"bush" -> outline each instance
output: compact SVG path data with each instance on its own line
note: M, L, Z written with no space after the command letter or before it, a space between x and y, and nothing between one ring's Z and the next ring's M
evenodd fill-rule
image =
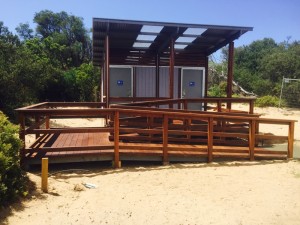
M274 96L267 95L262 97L261 97L257 99L256 98L255 104L256 106L261 107L278 107L279 105L280 98L279 100L279 98Z
M0 207L7 203L16 200L20 196L24 196L27 194L26 189L26 183L27 179L24 173L21 169L20 164L20 159L19 154L22 143L17 135L19 130L17 126L10 123L5 115L0 111Z
M211 97L225 97L226 95L226 88L227 84L226 82L222 82L219 84L220 85L216 84L209 88L208 92L208 96Z

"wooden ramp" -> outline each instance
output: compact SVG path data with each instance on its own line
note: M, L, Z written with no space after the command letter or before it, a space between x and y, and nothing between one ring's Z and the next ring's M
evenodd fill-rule
M293 157L293 149L295 120L289 120L262 118L253 113L252 99L249 112L222 112L221 103L224 99L175 99L170 100L136 103L129 105L116 105L110 108L105 108L106 104L102 103L43 103L18 109L20 124L20 138L26 144L26 136L32 134L37 136L36 140L31 146L22 148L20 152L22 162L31 164L40 162L42 157L49 157L50 163L69 162L98 161L113 161L115 167L120 167L120 161L128 160L153 161L160 161L164 164L174 161L187 161L192 162L203 161L212 162L218 160L228 160L285 159ZM65 118L101 118L105 121L104 125L99 123L90 127L63 127L50 123L52 119L63 119ZM201 100L204 104L213 101L217 101L218 112L198 111L189 111L186 107L187 103L193 103ZM272 124L286 127L287 134L283 136L261 133L259 128L261 124ZM288 144L278 151L273 148L267 148L258 145L268 140L272 143L279 141ZM173 109L174 104L184 105L182 109ZM171 105L166 110L158 107L167 104ZM232 103L235 99L225 99Z
M73 162L96 161L114 161L114 142L109 140L110 133L62 133L60 134L46 134L38 138L30 147L26 149L25 159L27 164L40 164L41 158L45 157L49 158L50 163L62 163ZM162 143L133 143L119 142L119 148L120 160L162 161L163 159L163 147ZM183 162L206 162L208 159L208 150L207 145L195 144L173 144L169 143L167 148L168 156L170 162L180 161ZM250 159L249 147L235 146L214 146L213 153L214 161L221 160L243 159L245 160ZM255 159L287 159L287 151L274 151L269 149L259 148L255 148L254 155Z

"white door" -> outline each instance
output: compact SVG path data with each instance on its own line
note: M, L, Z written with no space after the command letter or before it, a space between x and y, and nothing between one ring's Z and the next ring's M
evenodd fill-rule
M111 67L110 70L110 78L109 82L110 88L110 97L132 97L132 68L130 67Z
M182 84L181 85L182 95L181 93L182 98L203 98L204 94L204 68L182 68L181 77ZM188 105L188 109L191 110L202 110L202 103L189 103Z

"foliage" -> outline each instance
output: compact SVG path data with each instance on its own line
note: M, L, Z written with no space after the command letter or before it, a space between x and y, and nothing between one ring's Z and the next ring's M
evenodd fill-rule
M282 94L282 98L285 102L286 106L291 107L299 107L300 105L300 81L291 81L287 83L284 83Z
M248 92L252 92L259 96L280 96L281 82L283 77L287 78L300 79L300 42L296 41L290 44L288 40L281 43L276 43L272 38L265 38L265 39L252 42L250 45L239 47L235 49L234 60L234 80ZM224 68L227 67L228 49L223 47L222 51L223 57L223 62L219 64ZM289 91L290 95L295 92ZM226 73L228 70L222 70Z
M26 195L26 183L27 179L20 167L20 161L19 152L22 144L20 140L17 136L18 132L18 127L9 122L6 116L0 111L0 206L4 204L14 200L20 196Z
M83 101L97 101L98 99L98 85L100 81L99 80L99 73L97 69L92 66L92 64L87 64L85 63L80 66L81 67L75 68L64 73L64 81L66 85L67 88L66 93L66 98L71 99Z
M274 96L267 95L262 97L261 97L257 99L256 98L255 104L256 106L261 107L278 107L279 105L279 103L280 99L278 97Z
M30 39L34 37L33 34L34 31L30 27L28 23L22 24L24 23L20 23L18 27L17 26L16 30L18 34L21 39L26 40Z
M226 82L220 82L220 84L216 84L210 87L208 91L208 96L211 97L224 97L226 96L226 92L227 84Z
M20 24L16 29L19 37L13 34L0 21L0 109L12 119L16 118L13 109L23 106L42 101L94 101L98 95L99 78L100 74L99 69L93 67L91 63L91 41L89 33L83 24L82 18L67 14L66 12L55 13L45 10L35 14L34 21L37 25L35 31L26 24Z
M80 66L84 62L88 62L91 58L91 42L87 30L84 28L83 19L72 15L69 15L63 11L59 13L54 13L48 10L45 10L35 14L34 20L37 24L36 30L38 35L43 39L48 39L55 43L61 47L57 53L62 57L60 59L65 67Z

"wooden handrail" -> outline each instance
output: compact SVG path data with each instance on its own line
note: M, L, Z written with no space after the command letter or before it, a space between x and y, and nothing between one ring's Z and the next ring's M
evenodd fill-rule
M217 136L218 138L227 137L237 137L245 139L248 135L249 160L254 160L256 152L255 147L258 138L271 139L275 137L257 133L259 125L263 123L268 124L273 124L286 125L289 127L287 136L278 136L279 138L288 140L287 157L292 159L293 153L294 129L295 120L289 120L260 118L254 114L243 114L219 113L187 111L173 109L141 108L134 106L121 105L110 108L94 108L95 104L80 104L85 109L79 108L72 109L66 108L52 108L53 105L61 107L73 105L73 103L55 103L53 104L44 104L46 108L26 107L18 109L20 128L20 137L25 143L25 135L30 133L35 134L49 134L93 132L112 132L114 137L114 166L119 167L120 155L119 151L121 137L120 132L131 132L130 130L137 132L139 129L135 127L121 127L122 120L123 116L129 116L147 118L148 124L145 130L150 136L146 137L154 138L151 136L158 133L161 128L162 140L162 156L164 164L169 162L169 145L172 135L186 135L189 137L192 135L203 135L207 137L207 154L208 162L212 162L214 155L214 140ZM69 116L82 117L104 117L109 116L113 122L113 127L109 128L57 128L51 129L49 125L49 118L58 117L64 118ZM237 132L233 129L231 133L226 133L226 129L219 129L214 132L214 124L218 124L219 127L225 125L230 122L244 123L249 126L248 134ZM178 119L189 122L190 123L181 125L186 129L176 131L174 124L169 125L169 121ZM195 124L191 125L192 120L199 121L205 121L206 125L199 130L191 130ZM25 120L27 117L40 118L28 129L25 128ZM159 119L161 122L160 128L155 125L154 119ZM21 151L21 157L24 159L26 151L24 146ZM44 123L46 124L45 129L38 128ZM180 103L188 102L184 98ZM161 100L164 104L167 100Z

